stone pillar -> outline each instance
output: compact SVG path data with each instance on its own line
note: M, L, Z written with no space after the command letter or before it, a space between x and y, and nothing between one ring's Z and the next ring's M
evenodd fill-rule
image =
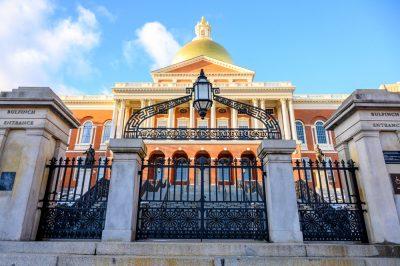
M252 127L254 128L258 128L259 126L258 119L257 119L253 117L252 120ZM256 99L252 99L252 103L254 107L258 107L258 100Z
M126 102L125 100L121 100L119 112L117 125L117 129L116 138L121 138L123 133L123 127L125 112L126 106Z
M278 243L291 242L302 242L303 238L300 229L300 225L293 172L292 159L291 157L296 147L296 142L293 140L263 140L258 149L258 155L262 162L267 175L265 186L266 196L267 212L270 241Z
M189 103L190 117L189 126L190 128L194 128L195 126L195 111L193 105L193 101L190 101Z
M211 116L210 127L212 128L216 128L216 103L214 102L211 108Z
M35 240L40 216L40 201L44 196L48 175L45 166L53 156L64 156L67 144L70 129L79 127L79 123L74 117L72 113L61 100L50 88L21 87L10 92L3 92L0 96L0 177L4 174L8 175L12 181L8 187L0 190L0 240Z
M358 133L354 138L356 149L355 159L359 169L358 173L359 175L358 181L361 194L367 204L368 211L365 214L369 240L372 243L400 243L400 226L393 195L392 188L383 155L379 137L379 132L375 131L366 131Z
M232 108L231 109L231 128L237 128L238 126L238 111L236 109Z
M3 128L5 129L0 129L0 154L4 153L3 152L3 151L7 137L9 130L8 128Z
M293 104L292 98L288 100L289 111L290 123L291 127L292 139L297 140L297 133L295 123L295 118Z
M141 169L141 163L146 154L146 147L142 139L110 139L109 147L113 154L112 175L110 181L105 227L102 234L102 241L122 241L129 242L135 240L139 194L139 172Z
M112 128L110 136L110 138L115 138L116 134L117 126L118 116L118 112L119 100L115 100L114 105L112 120Z
M175 126L175 108L170 108L168 111L168 118L167 125L168 123L167 127L170 128L174 128Z
M286 101L286 99L282 99L280 100L281 104L281 107L283 120L284 130L284 135L285 139L289 140L291 138L290 134L289 119L287 106Z

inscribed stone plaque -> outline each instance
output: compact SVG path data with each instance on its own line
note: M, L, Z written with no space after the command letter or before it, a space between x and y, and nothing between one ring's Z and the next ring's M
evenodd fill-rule
M12 190L15 178L16 172L2 172L0 176L0 191L10 191Z
M383 151L384 159L386 164L400 164L400 151Z
M390 175L392 182L394 190L395 195L396 194L400 194L400 174L390 174Z

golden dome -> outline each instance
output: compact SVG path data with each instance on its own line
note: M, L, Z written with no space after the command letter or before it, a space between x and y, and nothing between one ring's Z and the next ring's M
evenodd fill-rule
M195 27L196 36L193 40L182 47L176 54L174 58L172 63L174 64L200 56L206 56L228 63L232 64L232 59L229 54L224 47L217 43L211 40L211 26L205 20L203 16L201 20Z

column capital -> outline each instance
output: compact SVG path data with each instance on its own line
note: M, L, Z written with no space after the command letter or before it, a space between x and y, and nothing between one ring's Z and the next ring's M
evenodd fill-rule
M147 148L142 139L110 139L109 144L109 149L115 154L121 153L125 153L129 154L130 153L135 153L139 155L142 160L145 157L147 152Z
M354 136L354 141L357 141L363 138L379 138L379 131L362 131L358 133Z
M290 155L295 151L296 147L296 141L294 140L276 140L273 139L269 140L263 140L257 149L258 157L262 159L268 155L273 154L281 154Z

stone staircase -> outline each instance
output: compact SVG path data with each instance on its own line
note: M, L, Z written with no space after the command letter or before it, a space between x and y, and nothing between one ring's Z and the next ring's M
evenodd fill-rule
M53 241L45 242L20 242L6 241L0 242L0 265L15 266L24 265L143 265L204 266L226 266L233 265L237 266L266 265L349 265L400 265L400 245L374 245L311 243L313 244L279 244L245 241L182 241L152 241L127 243L109 242L57 242Z

